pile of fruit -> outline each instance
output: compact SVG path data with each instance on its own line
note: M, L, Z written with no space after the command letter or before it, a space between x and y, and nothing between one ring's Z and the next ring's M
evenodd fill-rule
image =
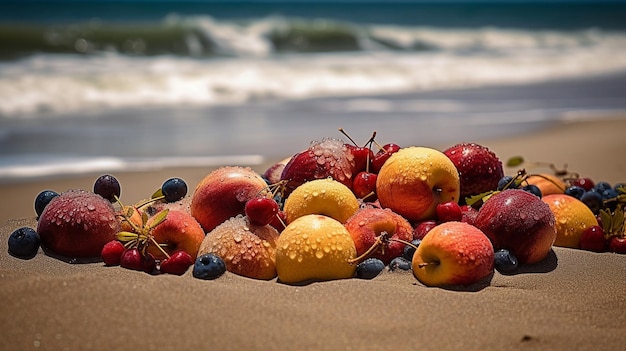
M42 191L35 200L37 228L19 228L9 237L9 252L16 257L27 259L36 255L41 245L46 254L71 261L100 259L107 266L118 266L154 274L184 274L192 267L194 278L216 279L226 271L254 279L276 280L286 284L358 277L370 280L387 267L390 271L409 271L426 286L467 286L487 279L496 269L502 273L514 273L519 266L540 262L548 256L553 245L602 252L626 253L626 235L624 225L625 185L599 182L550 166L554 172L531 174L522 168L515 175L504 175L502 161L487 147L473 143L460 143L442 151L426 147L401 147L395 144L379 145L373 135L364 146L359 146L340 129L352 143L332 138L312 142L308 148L273 165L261 175L249 168L224 166L208 174L189 196L186 182L178 178L170 178L148 199L132 205L121 204L121 185L113 175L103 175L95 181L93 190ZM509 166L523 164L523 158L509 159Z

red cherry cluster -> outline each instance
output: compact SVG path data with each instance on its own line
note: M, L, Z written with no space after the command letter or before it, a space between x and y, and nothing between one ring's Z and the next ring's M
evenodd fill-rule
M122 231L117 234L117 240L113 240L105 244L101 252L101 256L106 266L114 266L118 265L131 270L143 271L150 274L163 273L181 275L185 273L194 262L194 258L188 253L181 250L177 251L170 255L162 249L160 244L155 240L151 232L155 228L165 220L169 211L167 209L160 212L155 215L153 220L148 225L148 215L143 211L141 211L141 224L135 224L132 218L136 211L136 207L126 207L126 210L121 215L131 228L132 232L128 231ZM147 250L150 245L157 247L166 257L163 261L159 261Z
M398 145L393 143L389 143L382 146L375 142L376 131L363 146L358 146L356 142L341 128L338 130L347 137L353 143L345 145L354 158L355 171L352 180L352 184L351 188L356 197L368 202L372 202L377 199L376 192L376 185L378 173L386 161L395 153L402 148ZM375 155L372 150L372 145L375 145L379 148Z
M261 192L258 197L248 200L245 205L244 209L244 213L249 220L251 224L259 226L270 225L280 232L285 228L285 215L282 209L282 201L279 201L283 198L286 182L282 181L268 186L268 191Z

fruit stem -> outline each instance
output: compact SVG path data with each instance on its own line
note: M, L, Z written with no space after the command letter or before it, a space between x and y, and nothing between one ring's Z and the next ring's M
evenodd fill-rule
M373 254L376 249L384 243L390 240L389 234L385 231L383 231L376 239L376 240L368 250L361 255L355 258L347 260L349 264L356 264L367 258L372 254Z
M164 250L163 249L159 243L157 242L156 241L152 235L150 235L149 238L152 243L169 259L170 257L170 255Z
M338 130L345 136L356 146L358 146L356 142L350 137L344 129L340 127Z

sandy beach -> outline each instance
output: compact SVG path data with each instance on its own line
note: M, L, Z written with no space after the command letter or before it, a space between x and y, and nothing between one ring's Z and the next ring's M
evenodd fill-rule
M598 254L579 250L555 248L549 257L538 264L524 267L514 275L495 274L483 284L460 290L449 290L425 287L408 272L384 272L373 280L350 279L291 286L272 281L258 281L228 273L213 282L194 279L190 270L183 276L154 276L117 267L105 267L100 263L71 265L47 256L42 251L32 260L20 260L7 254L7 237L17 227L36 225L33 208L34 197L43 189L90 188L98 174L79 177L2 185L2 191L11 201L2 202L2 226L0 230L0 297L3 301L0 320L0 350L132 350L137 349L184 350L197 349L243 350L621 350L626 341L623 327L626 323L626 256L609 253ZM553 162L558 168L566 163L569 170L594 179L612 182L626 181L626 161L621 157L626 145L623 137L626 127L624 115L601 120L558 124L538 133L499 140L472 140L488 146L503 160L520 154L530 161ZM122 198L129 203L148 196L170 176L182 177L193 187L210 169L186 168L115 174L123 185ZM261 172L266 164L254 166ZM431 145L442 149L450 145Z

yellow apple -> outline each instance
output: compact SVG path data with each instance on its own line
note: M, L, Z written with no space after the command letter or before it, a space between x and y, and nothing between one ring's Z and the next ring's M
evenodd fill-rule
M469 224L462 222L445 222L430 230L422 240L413 257L412 263L413 273L416 278L426 286L468 285L476 283L493 273L494 267L494 249L488 237L479 229Z
M284 283L298 283L313 280L319 281L350 278L354 276L356 265L349 261L356 257L356 250L355 245L349 233L342 223L330 217L316 214L309 214L298 218L288 225L279 236L276 248L276 267L279 280Z
M343 223L359 209L359 204L358 200L354 194L348 187L341 183L330 178L325 178L306 182L295 189L286 200L284 206L284 212L286 217L287 223L291 223L298 218L308 214L322 214L333 218L342 223Z
M574 248L580 248L580 243L582 234L587 228L598 225L597 218L585 203L571 196L563 194L553 194L542 197L542 201L547 204L554 215L555 219L556 237L554 244L556 246Z
M435 218L435 209L438 203L453 201L458 202L460 193L460 181L458 171L452 162L444 153L431 148L414 146L401 149L390 157L384 164L379 172L376 186L378 198L382 207L389 208L409 220L414 222L422 220Z

